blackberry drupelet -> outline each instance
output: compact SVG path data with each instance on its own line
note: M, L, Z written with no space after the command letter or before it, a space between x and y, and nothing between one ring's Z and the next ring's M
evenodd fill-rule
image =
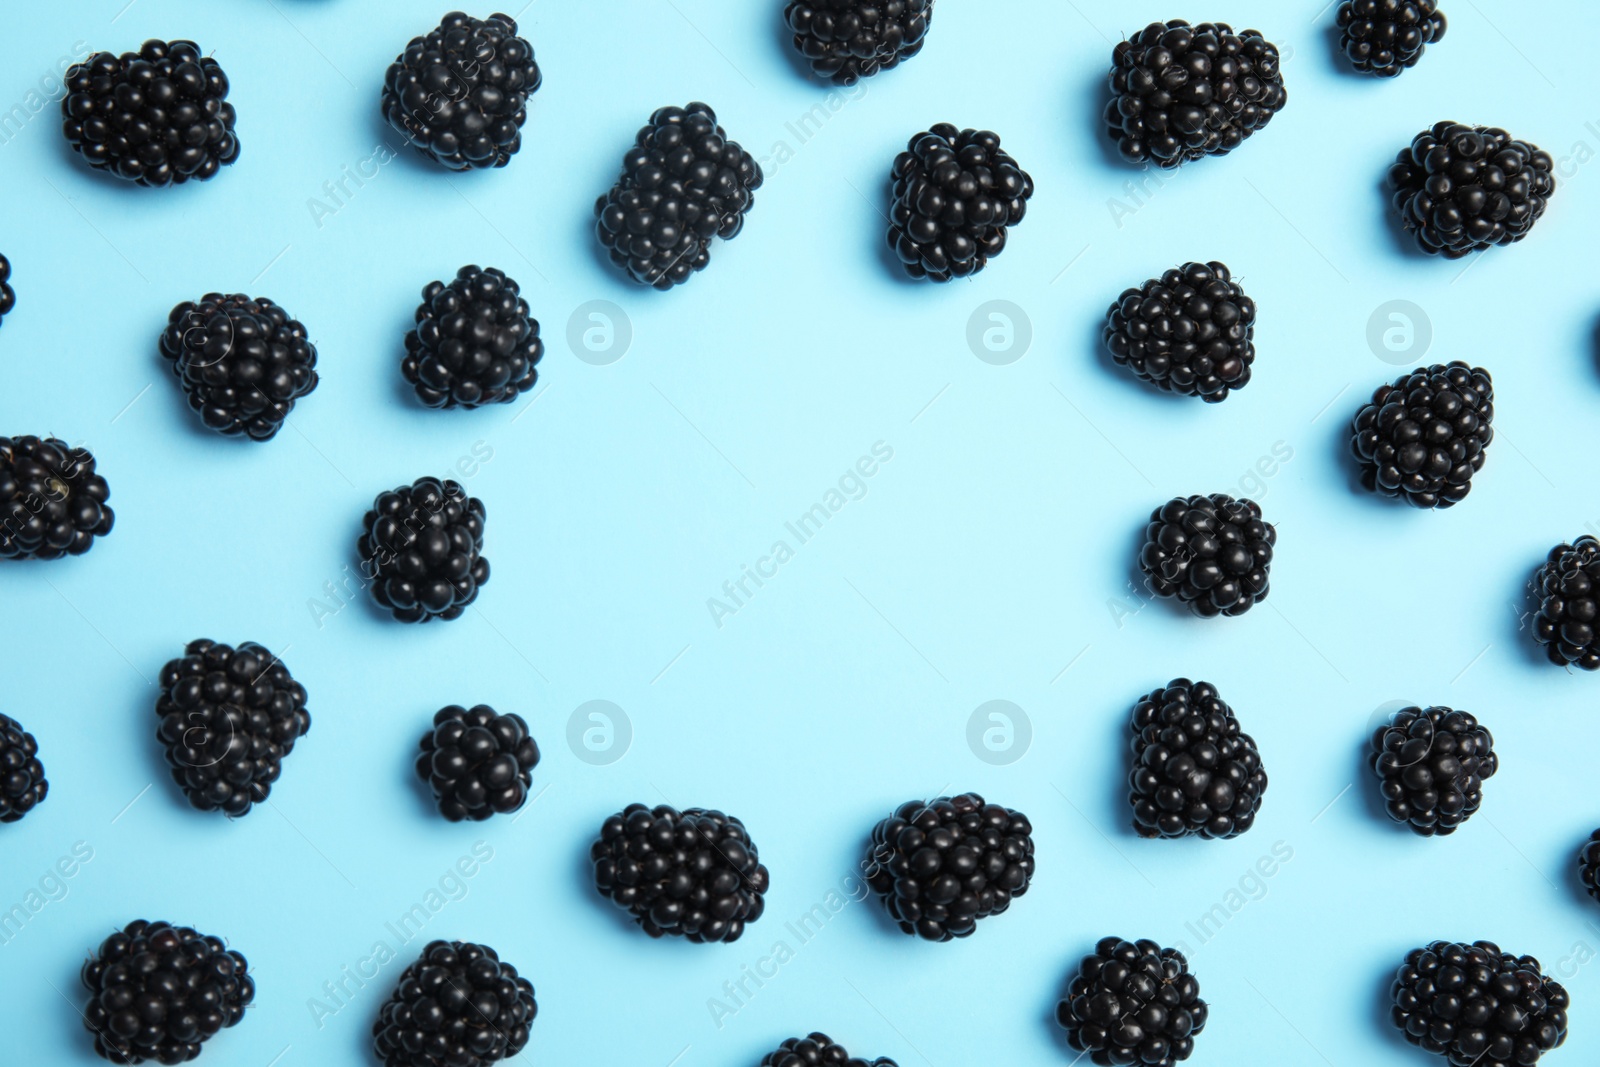
M1441 122L1418 134L1409 147L1401 150L1389 173L1393 204L1405 231L1412 235L1421 252L1456 259L1478 250L1522 240L1545 211L1556 186L1553 159L1548 153L1527 142L1515 140L1503 129Z
M468 709L454 704L435 713L432 728L422 737L415 767L419 777L430 785L440 813L449 821L484 820L494 814L515 812L525 804L533 770L541 756L521 715L501 715L485 704Z
M138 1064L150 1059L168 1065L188 1062L201 1054L203 1044L223 1029L237 1025L255 996L255 988L245 957L216 937L201 935L192 928L159 921L136 920L107 938L82 967L81 977L91 996L82 1014L86 1028L95 1034L94 1049L101 1057L115 1064Z
M517 1055L526 1047L537 1012L534 986L489 946L465 942L436 940L427 945L418 961L405 968L394 993L382 1008L373 1028L375 1056L387 1067L483 1067Z
M680 812L666 804L651 808L635 803L607 819L590 851L596 889L624 911L653 939L666 935L684 936L694 943L736 941L748 925L761 917L771 877L742 821L718 811L694 808Z
M0 823L17 822L47 797L48 785L43 766L38 757L37 740L14 719L0 713Z
M793 45L819 77L845 87L890 68L918 54L923 47L933 12L934 0L788 0L784 18L793 35Z
M713 110L704 103L692 102L685 107L665 107L656 111L623 158L619 181L595 203L596 233L613 262L638 282L664 291L684 282L708 264L712 237L731 239L741 231L755 191L764 182L760 165L737 143L728 139Z
M1580 881L1587 893L1597 901L1600 901L1600 829L1596 829L1578 854L1578 868Z
M482 555L486 511L482 501L469 496L458 482L427 477L379 495L365 517L364 530L357 547L375 602L403 622L457 619L474 600L490 575L489 561Z
M1420 836L1450 835L1481 807L1483 783L1497 772L1498 762L1491 733L1470 714L1441 706L1424 709L1414 706L1397 711L1390 722L1375 729L1367 762L1379 779L1386 810L1393 821L1405 823Z
M67 70L62 105L64 135L71 146L94 168L153 188L212 178L239 157L240 143L234 132L235 110L226 100L230 82L215 59L203 55L195 42L148 40L137 53L98 52Z
M1115 46L1109 81L1112 96L1103 117L1123 159L1136 164L1153 163L1168 169L1204 156L1226 154L1267 124L1286 104L1287 96L1282 77L1278 48L1253 29L1236 34L1226 23L1190 24L1182 19L1154 23Z
M520 147L527 102L543 81L530 42L518 36L516 20L499 12L481 20L453 10L427 35L413 38L387 70L381 99L382 117L423 155L454 171L505 166Z
M6 256L0 254L0 320L15 307L15 291L9 283L11 275L11 266Z
M0 558L46 560L86 553L97 539L111 532L115 515L106 502L111 492L105 479L96 473L96 459L87 449L68 445L64 440L31 436L0 437Z
M492 403L509 403L533 388L537 377L535 366L543 355L538 322L531 317L528 303L520 297L520 285L498 269L463 266L451 282L433 281L422 292L422 302L415 315L417 326L406 335L402 373L425 405L437 408L473 408Z
M1540 605L1533 629L1534 639L1544 648L1551 662L1591 670L1600 669L1600 539L1585 534L1572 544L1561 544L1552 549L1533 580Z
M1493 439L1493 386L1489 372L1458 361L1414 370L1375 390L1371 401L1359 410L1353 421L1351 449L1359 468L1361 483L1366 489L1423 508L1448 508L1463 500L1470 492L1472 476L1484 465L1487 447Z
M1025 895L1035 868L1031 823L1025 815L970 794L906 803L874 827L869 851L867 880L903 932L936 942L972 935L979 919L1005 912L1014 898Z
M1337 11L1336 22L1341 32L1340 46L1357 71L1391 78L1417 63L1428 46L1444 37L1447 27L1445 15L1437 10L1437 0L1343 0Z
M1057 1005L1056 1020L1067 1032L1069 1044L1097 1065L1141 1065L1168 1067L1191 1057L1195 1036L1205 1028L1209 1007L1200 997L1198 980L1189 972L1185 955L1149 940L1130 941L1108 936L1097 943L1094 953L1085 957L1065 996Z
M895 1061L886 1057L881 1057L871 1061L849 1056L843 1047L833 1041L826 1034L815 1032L804 1038L791 1038L784 1040L779 1047L762 1058L759 1067L897 1067Z
M1445 1057L1453 1065L1484 1067L1532 1067L1545 1052L1560 1046L1566 1038L1569 995L1560 984L1543 974L1537 958L1504 953L1492 942L1458 943L1437 941L1408 953L1392 984L1392 1020L1411 1044Z
M1135 377L1162 390L1200 398L1209 403L1220 402L1249 383L1255 354L1252 337L1257 308L1221 262L1199 263L1189 262L1135 288L1126 289L1109 310L1103 338L1116 363L1131 370Z
M309 394L318 385L316 348L309 341L305 326L269 299L211 293L194 302L183 302L174 308L160 340L160 352L171 364L192 409L199 414L204 424L222 434L264 441L275 436L299 399Z
M1269 782L1253 737L1243 732L1234 713L1211 684L1180 678L1140 699L1131 716L1133 763L1129 779L1134 828L1142 838L1197 836L1209 839L1229 839L1250 830Z
M1177 596L1194 614L1204 617L1241 615L1268 595L1270 566L1277 534L1273 525L1263 520L1260 507L1253 501L1224 494L1175 498L1154 511L1146 528L1145 541L1137 561L1153 593L1166 597Z
M1032 179L1001 146L1000 136L990 131L962 130L944 122L910 138L907 149L896 157L891 172L893 195L887 240L909 277L943 282L977 273L1005 249L1008 228L1021 222L1035 187Z

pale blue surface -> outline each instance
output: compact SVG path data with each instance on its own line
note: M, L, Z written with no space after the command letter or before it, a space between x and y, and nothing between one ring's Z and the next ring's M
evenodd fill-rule
M376 104L385 65L446 6L421 0L134 0L98 0L8 9L0 105L7 108L76 47L126 49L153 35L196 38L230 73L244 155L216 181L166 191L129 188L83 168L61 140L53 103L0 148L17 307L0 328L0 431L51 432L91 446L113 486L116 532L77 561L1 567L0 707L36 731L53 785L47 804L0 835L0 908L17 902L80 840L94 856L0 951L0 1063L96 1063L76 1013L78 963L115 924L164 917L225 935L248 955L260 992L245 1021L206 1047L210 1067L363 1064L371 1021L419 939L319 1028L309 1003L482 838L494 854L422 934L491 941L538 986L540 1013L524 1062L748 1067L786 1035L824 1028L858 1054L927 1067L1071 1061L1049 1015L1075 960L1105 933L1187 944L1213 1012L1192 1063L1423 1064L1381 1018L1386 978L1408 947L1437 938L1489 938L1541 958L1574 994L1572 1037L1549 1064L1592 1064L1600 1053L1600 968L1577 963L1600 944L1600 912L1578 892L1571 857L1600 815L1593 793L1595 685L1542 662L1518 628L1516 598L1550 545L1600 526L1594 467L1597 178L1569 157L1550 212L1528 241L1462 266L1403 252L1378 187L1394 151L1439 118L1499 124L1563 157L1600 148L1594 55L1584 35L1540 36L1514 0L1451 0L1449 36L1397 82L1359 79L1335 64L1317 4L1245 0L1193 10L1117 0L942 2L924 54L841 103L804 144L788 128L828 93L800 76L783 46L774 0L535 1L521 17L545 73L518 158L507 169L456 177L402 154L318 227L306 202L388 140ZM1136 205L1097 131L1110 43L1151 19L1182 13L1258 27L1287 51L1288 109L1234 155L1188 166ZM1040 867L1029 895L962 944L905 939L871 905L849 904L804 946L784 926L849 878L870 825L897 802L939 791L978 790L1033 817ZM703 98L769 169L744 233L683 290L632 289L597 256L589 211L653 108ZM1497 380L1497 441L1468 501L1428 515L1356 495L1340 456L1349 414L1394 368L1367 348L1368 315L1389 299L1415 300L1432 317L1434 358L1483 362ZM236 824L188 810L160 762L150 678L195 636L271 644L310 691L313 722L266 806ZM768 916L732 947L648 941L588 888L586 841L609 811L663 799L730 810L747 821L773 874ZM1255 830L1231 843L1137 841L1122 800L1124 715L1138 695L1178 674L1214 680L1259 742L1273 783ZM487 505L492 578L474 612L456 623L406 628L357 603L317 624L308 603L353 560L361 513L378 490L451 468L479 442L494 454L466 483ZM1038 188L1007 252L975 281L938 288L896 282L880 254L885 171L907 137L937 120L996 128ZM324 381L270 445L225 440L198 429L154 346L171 305L213 289L270 295L310 326ZM1121 288L1188 258L1227 260L1261 306L1256 380L1220 408L1154 396L1108 365L1096 338L1105 307ZM536 406L436 414L404 399L399 345L423 285L470 261L518 277L548 340ZM1203 621L1124 597L1132 550L1148 510L1175 493L1240 491L1243 480L1282 531L1270 602L1238 620ZM1460 705L1492 726L1503 758L1481 814L1452 839L1421 840L1380 819L1358 757L1373 710L1393 699ZM482 701L526 715L545 753L525 815L468 828L437 819L410 778L410 751L436 707ZM894 458L720 630L705 604L880 440ZM632 716L633 749L608 767L581 762L563 740L569 715L589 699L614 700ZM981 763L964 741L972 709L998 697L1029 711L1033 748L1010 767ZM632 349L606 368L579 361L564 340L573 309L599 298L632 316ZM1012 300L1032 318L1032 349L1009 367L976 360L964 337L975 307ZM1187 926L1227 896L1277 841L1294 854L1204 946ZM782 938L796 953L719 1031L706 1003ZM1258 487L1248 472L1277 445L1294 456ZM1575 25L1586 7L1541 3L1543 26Z

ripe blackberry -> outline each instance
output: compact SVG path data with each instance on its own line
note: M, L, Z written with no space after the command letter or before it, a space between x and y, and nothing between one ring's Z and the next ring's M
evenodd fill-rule
M897 1067L896 1062L886 1056L870 1061L850 1056L843 1047L831 1040L826 1034L815 1032L804 1038L788 1038L779 1047L762 1058L759 1067Z
M1458 361L1414 370L1375 390L1371 401L1360 409L1353 421L1351 450L1358 463L1361 483L1367 489L1421 508L1448 508L1461 501L1470 492L1472 476L1484 465L1486 448L1493 439L1493 386L1489 372Z
M275 436L297 401L315 389L317 351L308 338L306 328L270 299L210 292L197 302L187 301L174 307L160 341L161 354L171 363L191 407L208 427L228 436L244 435L262 442Z
M0 559L56 559L66 555L82 555L92 547L96 538L107 535L113 527L114 513L106 503L110 492L106 479L97 474L95 457L85 448L75 448L54 437L42 439L32 436L0 437Z
M1600 902L1600 830L1595 830L1589 840L1579 852L1578 865L1580 880L1586 892L1596 900Z
M1569 995L1561 985L1543 974L1537 958L1504 953L1492 942L1458 943L1437 941L1409 953L1393 981L1391 1019L1410 1043L1447 1058L1452 1065L1487 1067L1531 1067L1546 1052L1561 1045L1566 1038Z
M1503 129L1441 122L1417 135L1409 147L1401 150L1389 173L1392 201L1404 229L1413 236L1421 252L1453 259L1496 245L1510 244L1524 238L1545 210L1556 186L1553 157L1530 143L1514 139Z
M597 237L614 262L638 282L664 291L684 282L708 264L712 237L731 239L739 234L764 176L758 163L738 143L728 139L713 110L704 103L692 102L685 107L665 107L656 111L623 158L619 181L595 203Z
M246 959L240 952L228 949L221 938L202 935L191 928L158 921L136 920L107 938L82 967L81 977L91 996L82 1014L86 1028L95 1034L94 1049L101 1057L115 1064L138 1064L152 1059L164 1064L179 1064L198 1057L206 1040L239 1022L256 994Z
M534 986L489 946L465 942L436 940L427 945L419 960L406 968L392 997L384 1004L373 1028L375 1053L386 1067L483 1067L517 1055L526 1047L537 1012Z
M1020 812L987 802L975 792L926 802L910 800L876 825L872 833L867 880L903 932L937 942L972 935L979 919L1005 912L1014 898L1025 895L1035 868L1030 820Z
M1267 124L1286 104L1287 96L1282 77L1278 48L1253 29L1237 34L1225 23L1190 24L1182 19L1153 23L1115 46L1109 80L1112 97L1103 115L1110 135L1124 159L1137 164L1152 162L1167 169L1204 156L1226 154Z
M1415 833L1426 836L1451 834L1481 807L1483 783L1497 772L1498 762L1491 733L1470 714L1442 706L1423 709L1415 706L1396 711L1391 722L1375 728L1368 763L1378 778L1388 814L1394 821L1407 824Z
M482 554L486 510L481 500L469 496L457 481L425 477L379 495L365 517L363 534L357 545L374 600L401 622L426 622L436 618L446 620L457 619L474 600L490 575L489 562Z
M1437 10L1437 0L1343 0L1337 11L1336 23L1341 32L1340 47L1346 54L1356 70L1382 77L1393 77L1417 63L1428 45L1442 39L1447 29L1446 17Z
M1220 402L1249 383L1255 352L1252 339L1256 305L1233 280L1227 266L1219 262L1201 263L1189 262L1139 286L1125 290L1109 310L1103 338L1117 365L1128 367L1136 377L1163 390L1201 398L1208 403Z
M719 811L693 808L680 812L666 804L651 808L635 803L607 819L590 851L596 889L629 914L652 939L667 935L685 936L692 942L733 942L743 934L746 925L760 919L771 878L742 822Z
M1067 1030L1069 1044L1097 1065L1143 1064L1152 1067L1168 1067L1191 1057L1195 1036L1204 1030L1209 1008L1200 997L1198 980L1189 972L1184 954L1146 939L1133 942L1109 936L1098 942L1093 954L1085 956L1056 1012L1058 1024Z
M1586 670L1600 669L1600 539L1585 534L1570 545L1564 543L1552 549L1534 579L1540 604L1533 630L1534 639L1544 648L1550 660L1559 665L1574 665Z
M220 65L191 41L148 40L137 53L98 52L67 70L62 105L64 135L71 146L94 168L151 188L216 177L221 167L236 162L241 148L234 131L235 109L226 100L230 84Z
M909 277L943 282L977 273L1005 249L1008 227L1022 222L1035 186L1032 179L1001 146L1000 136L990 131L967 130L943 122L909 139L908 149L897 156L892 167L893 198L887 240Z
M47 797L48 785L43 766L38 757L37 740L14 719L0 713L0 824L18 821Z
M533 768L539 763L540 753L521 715L499 715L488 705L478 705L469 710L456 704L441 709L433 718L433 728L422 737L416 765L417 775L431 786L440 813L449 821L484 820L495 814L518 811L526 801Z
M1277 534L1273 525L1263 520L1260 507L1253 501L1224 494L1175 498L1151 513L1138 563L1152 591L1163 597L1177 596L1196 616L1240 615L1268 595L1270 566Z
M784 18L793 35L793 43L818 77L846 86L894 67L922 50L932 15L935 0L788 0Z
M1234 713L1211 684L1180 678L1142 698L1133 710L1131 721L1133 762L1129 782L1134 828L1142 838L1198 836L1210 839L1229 839L1250 829L1269 783L1255 741L1242 731Z
M498 12L483 20L452 10L428 35L414 37L386 72L381 102L384 120L424 155L455 171L505 166L520 148L528 98L540 88L542 78L531 44L517 35L516 20Z
M0 253L0 320L15 307L15 293L9 282L11 274L11 266L8 259Z
M417 326L405 336L406 355L400 369L423 403L434 408L474 408L486 404L511 402L534 387L537 377L535 366L544 353L537 320L532 319L527 302L520 297L520 286L501 270L463 266L451 282L434 281L425 288L415 317Z

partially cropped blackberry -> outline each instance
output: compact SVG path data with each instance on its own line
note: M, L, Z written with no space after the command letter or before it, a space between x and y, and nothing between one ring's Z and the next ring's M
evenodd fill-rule
M1179 678L1143 697L1133 709L1131 721L1133 763L1129 779L1134 828L1144 838L1197 835L1209 839L1228 839L1250 830L1269 782L1255 741L1242 731L1233 711L1211 684Z
M718 811L694 808L680 812L666 804L651 808L635 803L607 819L590 851L597 891L627 912L652 939L667 935L683 936L694 943L735 941L762 915L771 877L742 821Z
M483 20L453 10L427 35L413 38L387 70L381 100L383 118L422 154L455 171L505 166L520 148L528 98L540 87L542 78L531 43L518 36L516 20L498 12Z
M788 0L784 19L792 32L794 47L804 56L817 76L845 86L892 68L921 51L933 12L934 0Z
M741 231L755 191L763 182L762 170L750 153L728 138L711 108L704 103L692 102L685 107L665 107L656 111L623 158L620 178L608 193L596 201L597 236L613 262L637 282L664 290L684 282L708 264L712 238L732 239Z
M0 824L18 821L47 797L48 785L43 766L38 757L37 740L14 719L0 713Z
M1000 137L994 132L970 129L962 130L943 122L910 138L908 149L897 156L892 167L893 198L887 240L909 277L943 282L977 273L1004 250L1009 227L1022 221L1035 186L1032 179L1001 146Z
M1561 1045L1566 1037L1570 999L1563 986L1543 974L1538 959L1502 952L1493 942L1458 943L1437 941L1408 953L1392 984L1392 1020L1411 1044L1442 1056L1457 1067L1532 1067L1544 1053Z
M1596 829L1579 853L1578 860L1578 869L1581 883L1587 893L1597 901L1600 901L1600 829Z
M1236 33L1225 23L1190 24L1182 19L1153 23L1115 46L1109 80L1112 97L1103 114L1110 134L1123 158L1132 163L1154 163L1167 169L1204 156L1226 154L1267 124L1286 104L1287 96L1282 77L1278 48L1253 29Z
M1067 1031L1068 1043L1098 1066L1142 1064L1148 1067L1168 1067L1191 1057L1195 1036L1205 1028L1209 1006L1200 998L1198 980L1189 972L1185 955L1175 949L1163 948L1150 939L1133 942L1110 936L1098 942L1093 954L1085 956L1064 997L1057 1005L1056 1020Z
M1025 894L1035 869L1031 824L1025 815L971 794L905 803L873 828L866 879L902 931L935 942L970 936L980 919L1006 911L1013 899Z
M849 1056L843 1047L831 1040L826 1034L815 1032L804 1038L788 1038L779 1047L762 1058L759 1067L897 1067L895 1061L886 1057L881 1057L871 1061Z
M96 459L86 448L70 446L64 440L32 436L0 437L0 559L53 559L88 552L97 537L106 536L112 529L115 514L106 503L110 493L107 481L96 472Z
M1109 309L1103 338L1117 365L1128 367L1137 378L1163 390L1201 398L1210 403L1220 402L1249 383L1255 351L1252 338L1257 309L1223 263L1187 263L1135 288L1127 289Z
M298 399L309 394L318 385L316 348L308 340L306 328L270 299L214 293L175 306L160 340L160 352L171 364L192 408L208 427L227 436L243 435L262 442L275 436Z
M239 157L240 145L234 131L235 109L227 101L229 80L216 60L203 54L195 42L149 40L135 53L98 52L67 70L62 105L64 134L71 147L93 167L145 186L156 187L212 178Z
M374 600L402 623L457 619L474 600L490 575L489 562L482 554L486 510L481 500L469 496L458 482L427 477L379 495L366 515L358 549Z
M448 821L483 820L497 813L511 813L521 808L526 800L532 772L541 755L521 715L501 715L485 704L468 709L454 704L435 713L432 728L423 737L415 766L419 777L430 784L440 812Z
M1276 529L1262 518L1261 508L1252 500L1221 494L1175 498L1152 512L1138 561L1152 591L1161 596L1175 596L1198 616L1240 615L1269 594L1269 571L1276 539Z
M1410 707L1397 711L1391 721L1374 729L1368 763L1378 778L1389 817L1423 836L1450 835L1481 808L1483 783L1497 772L1498 762L1491 733L1470 714L1445 707Z
M416 311L416 327L406 335L402 373L425 405L437 408L475 408L485 404L511 402L534 387L537 376L535 366L544 354L537 321L531 317L528 303L520 297L520 286L499 269L463 266L451 282L433 281L422 292L422 303Z
M82 1014L86 1028L95 1035L94 1048L99 1055L114 1064L139 1064L151 1059L165 1065L192 1061L219 1031L237 1024L256 995L245 957L216 937L202 935L190 927L138 919L107 938L82 967L81 978L91 997Z
M1552 549L1534 579L1540 612L1534 622L1533 635L1554 664L1576 666L1586 670L1600 669L1600 539L1585 534L1573 544L1561 544Z
M1406 232L1411 234L1422 252L1454 259L1479 250L1522 240L1545 211L1556 186L1553 157L1533 144L1513 139L1504 129L1441 122L1417 135L1409 147L1401 150L1389 173L1393 205Z
M11 266L6 256L0 254L0 320L15 307L15 291L9 283L11 273Z
M383 1006L373 1028L375 1056L387 1067L483 1067L517 1055L526 1047L537 1012L534 986L489 946L465 942L437 940L427 944L420 959L406 968L393 995Z
M1340 45L1357 71L1391 78L1417 63L1428 46L1444 37L1447 27L1445 15L1437 10L1437 0L1343 0L1337 11L1336 22L1341 32Z
M1353 421L1351 446L1364 488L1421 508L1448 508L1460 502L1470 492L1472 476L1484 465L1487 447L1493 439L1493 385L1488 371L1455 361L1414 370L1375 390L1371 401L1360 409Z

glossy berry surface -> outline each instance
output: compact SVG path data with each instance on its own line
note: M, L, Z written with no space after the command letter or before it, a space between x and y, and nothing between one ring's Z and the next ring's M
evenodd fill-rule
M0 823L17 822L47 797L49 787L39 755L36 738L13 718L0 714Z
M15 291L10 284L11 272L11 266L9 261L4 255L0 255L0 320L15 307Z
M1109 936L1098 942L1093 953L1084 957L1056 1011L1057 1023L1067 1031L1069 1045L1096 1065L1142 1065L1166 1067L1189 1058L1194 1049L1194 1037L1206 1027L1208 1007L1182 953L1145 939L1133 942Z
M1600 903L1600 829L1596 829L1578 854L1578 872L1581 885L1590 896Z
M498 269L464 265L450 283L435 281L423 289L415 327L406 336L402 373L425 405L436 408L474 408L491 403L509 403L533 388L537 378L535 367L544 352L537 321L532 318L517 282Z
M440 812L448 821L483 820L494 814L516 812L526 801L532 773L541 755L521 715L501 715L485 704L470 709L451 704L435 714L432 728L423 736L415 766L418 776L429 784Z
M794 47L807 61L817 76L845 87L889 69L916 55L923 47L933 12L934 0L789 0L783 16L792 33Z
M1356 70L1382 77L1393 77L1416 64L1429 44L1435 43L1443 37L1447 28L1446 18L1437 8L1437 0L1343 0L1337 11L1336 23L1340 31L1340 46Z
M695 943L736 941L762 914L771 877L742 821L714 810L694 808L679 811L667 805L632 804L606 820L590 851L594 883L600 894L625 911L651 937L682 936Z
M1455 259L1476 251L1523 240L1544 213L1556 186L1553 160L1550 154L1527 142L1513 139L1504 129L1441 122L1415 136L1410 146L1401 150L1388 173L1393 205L1405 230L1423 253Z
M468 495L459 482L426 477L379 495L366 515L357 550L375 602L403 623L456 619L475 601L491 570L482 553L486 512L482 501Z
M873 828L866 879L903 932L935 942L971 936L979 920L1006 911L1013 899L1025 894L1036 867L1030 820L1020 812L985 802L981 796L971 793L932 800L907 802Z
M1129 369L1135 377L1165 391L1200 398L1209 403L1220 402L1249 383L1255 355L1253 340L1256 307L1222 262L1188 263L1122 293L1108 311L1103 340L1116 363Z
M1544 1053L1561 1045L1566 1037L1570 999L1563 986L1543 974L1538 959L1502 952L1493 942L1457 943L1437 941L1409 953L1392 983L1392 1021L1411 1044L1444 1057L1455 1067L1532 1067Z
M489 946L466 942L437 940L427 944L420 958L405 969L392 996L385 1002L373 1027L375 1056L386 1067L483 1067L517 1055L526 1047L537 1012L534 986Z
M1254 739L1242 731L1233 710L1220 697L1214 685L1179 678L1139 700L1131 716L1133 765L1128 779L1134 829L1142 838L1196 836L1212 839L1227 839L1250 830L1269 782Z
M1422 708L1414 706L1397 711L1390 722L1375 728L1367 762L1379 780L1381 793L1389 817L1423 836L1450 835L1481 808L1483 783L1497 772L1498 764L1491 733L1469 713L1440 706Z
M93 167L145 186L156 187L212 178L239 158L240 144L234 131L235 109L227 101L229 80L216 60L203 54L195 42L148 40L137 53L98 52L70 68L65 75L66 95L62 98L63 130L69 145Z
M1533 635L1554 664L1575 666L1588 671L1600 669L1600 539L1585 534L1572 544L1561 544L1552 549L1534 577L1535 592L1539 602L1538 614L1533 623Z
M892 168L892 203L887 237L889 246L909 277L940 282L976 274L1005 249L1009 227L1022 222L1035 187L1032 179L1001 146L1000 137L992 131L964 129L943 122L910 138L907 150L897 155Z
M74 448L58 438L0 437L0 559L51 559L86 553L97 539L111 532L115 515L106 502L111 492L105 479L96 472L96 459L85 447Z
M295 401L309 394L318 385L316 349L309 340L305 326L269 299L214 293L175 306L160 340L160 350L179 380L189 404L207 427L227 436L243 436L262 441L273 438L294 407Z
M897 1067L894 1060L884 1057L870 1061L850 1056L844 1048L822 1033L815 1032L803 1038L790 1038L783 1041L778 1048L762 1057L759 1067Z
M1472 476L1484 466L1487 446L1493 441L1494 390L1487 370L1456 361L1417 369L1375 390L1371 401L1359 410L1352 424L1351 451L1358 464L1361 483L1368 490L1423 508L1450 508L1470 493Z
M1195 614L1204 617L1241 615L1269 594L1269 571L1276 539L1276 529L1263 519L1260 507L1252 500L1221 494L1176 498L1156 509L1147 525L1138 563L1151 590L1159 596L1176 597Z

